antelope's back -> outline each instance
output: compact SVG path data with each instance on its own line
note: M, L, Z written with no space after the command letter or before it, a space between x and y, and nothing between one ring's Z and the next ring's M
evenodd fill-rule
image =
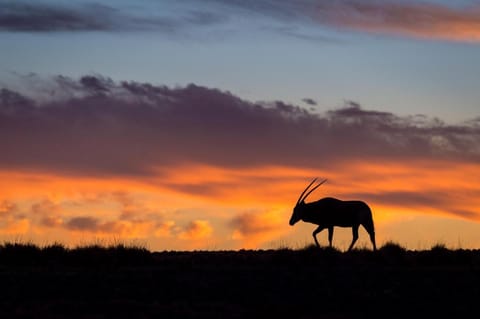
M370 207L364 201L343 201L335 198L327 197L315 202L315 207L317 211L317 215L321 222L326 224L347 227L351 226L354 224L359 224L366 220L372 219Z

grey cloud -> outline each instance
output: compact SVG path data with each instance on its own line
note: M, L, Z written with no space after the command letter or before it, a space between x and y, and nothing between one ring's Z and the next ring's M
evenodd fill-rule
M84 31L101 30L107 30L111 29L114 23L115 10L110 7L94 4L79 7L67 6L61 6L50 4L44 4L32 2L9 2L0 4L0 30L9 31L26 31L31 32L54 31L75 31L80 30Z
M114 233L121 232L123 228L120 222L116 220L114 221L101 221L100 219L90 216L78 216L70 219L63 225L66 229L76 231L88 232L93 233Z
M205 0L204 3L211 3L220 4L230 9L236 9L235 13L239 14L260 15L266 15L281 20L293 21L304 18L305 16L302 9L306 7L312 8L314 3L310 0L295 1L281 0L274 1L268 0Z
M29 99L17 92L2 88L0 91L0 104L2 107L2 112L7 113L18 113L24 111L30 111L35 102Z
M89 231L95 230L97 229L99 224L99 220L96 218L85 216L79 216L81 217L76 217L72 218L66 222L65 227L70 230Z
M19 32L67 32L90 31L133 31L146 30L159 31L171 34L190 27L215 25L224 21L224 16L213 12L193 10L184 12L178 16L166 15L155 15L155 12L165 13L161 10L154 10L145 7L135 15L123 7L113 7L97 3L79 5L69 4L40 3L31 1L12 1L0 4L0 31Z
M316 106L317 104L317 102L313 99L309 98L306 98L302 99L303 102L307 104L312 106Z
M87 232L96 233L100 232L113 233L118 229L118 221L114 221L104 222L97 218L89 216L78 216L70 219L62 226L69 230Z
M219 24L226 22L226 17L222 15L211 12L194 10L195 11L190 11L187 16L185 16L184 20L188 22L192 25L207 26Z
M46 216L41 218L40 223L41 226L49 227L51 228L56 227L62 224L63 222L62 218L61 218L57 216Z
M74 175L110 176L114 175L151 176L163 168L190 163L204 164L228 168L270 165L315 168L324 168L340 162L365 159L400 161L414 159L448 160L478 162L480 158L480 126L471 124L453 125L425 117L402 117L392 113L366 110L351 101L343 108L331 110L322 115L313 114L300 107L279 101L271 103L252 103L227 92L194 85L173 88L137 82L117 82L100 76L88 76L77 80L58 76L50 85L54 93L48 102L35 101L34 91L27 97L17 92L5 90L0 95L0 169L38 169Z
M80 79L80 84L87 90L93 93L98 93L107 92L109 91L108 86L111 86L112 82L108 80L107 86L103 83L107 80L93 76L85 76Z

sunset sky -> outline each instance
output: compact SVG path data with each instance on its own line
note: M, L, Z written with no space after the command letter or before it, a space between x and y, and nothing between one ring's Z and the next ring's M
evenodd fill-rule
M0 1L0 240L32 241L41 245L58 241L70 245L103 242L140 243L153 250L170 250L302 247L312 242L313 224L287 225L298 195L315 176L328 181L308 197L307 203L326 196L367 201L373 211L378 245L392 240L413 249L423 249L439 243L455 248L480 248L480 1L267 0L15 1ZM334 245L344 250L351 241L351 230L335 228ZM358 245L368 247L368 235L362 228ZM326 245L326 231L318 237Z

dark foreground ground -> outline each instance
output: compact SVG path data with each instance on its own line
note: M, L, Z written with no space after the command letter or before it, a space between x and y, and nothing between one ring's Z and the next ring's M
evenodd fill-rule
M108 248L93 246L69 250L61 246L40 248L29 245L4 244L0 249L0 318L312 318L478 318L480 311L480 250L448 250L441 247L419 252L407 251L392 243L375 252L360 250L344 253L329 249L308 248L301 250L237 251L215 252L170 252L152 253L144 249L119 246Z

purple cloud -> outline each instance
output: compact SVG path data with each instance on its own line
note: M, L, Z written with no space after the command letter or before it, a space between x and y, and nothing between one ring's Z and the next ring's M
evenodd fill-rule
M252 103L226 92L194 85L173 88L137 82L118 82L98 76L88 76L77 80L59 76L49 83L52 93L48 102L43 98L37 101L34 91L28 97L17 92L5 89L0 91L0 169L37 169L75 175L93 175L97 176L124 175L148 176L162 168L188 163L196 163L228 168L270 165L314 168L325 167L352 160L370 159L398 161L414 159L448 160L478 162L480 158L480 128L475 121L455 126L423 117L402 117L392 113L367 110L352 102L339 109L331 110L322 115L313 114L300 107L281 102L265 103Z
M34 32L57 31L77 31L110 30L115 22L111 19L115 16L115 9L102 5L94 4L77 7L69 6L61 6L50 4L43 4L31 2L9 2L0 4L0 30L9 31L23 31Z
M70 32L93 31L132 31L145 30L160 31L172 34L185 28L214 25L223 21L224 17L215 13L195 10L191 10L178 16L160 15L152 15L152 10L147 8L135 15L120 7L112 7L98 3L61 5L57 3L42 3L22 1L13 1L0 4L0 31L17 32Z

